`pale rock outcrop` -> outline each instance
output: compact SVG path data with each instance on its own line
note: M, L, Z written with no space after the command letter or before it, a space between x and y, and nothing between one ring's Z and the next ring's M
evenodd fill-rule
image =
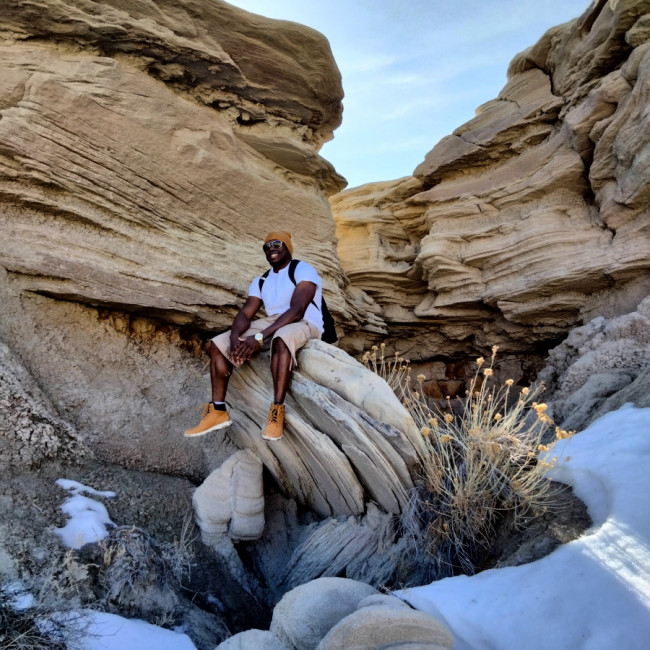
M216 470L212 472L193 494L193 504L195 519L200 528L203 542L208 545L220 541L224 534L236 541L258 539L264 530L264 502L262 478L262 464L258 458L248 450L243 450L234 454Z
M396 647L405 647L411 650L451 650L453 646L453 637L444 625L423 612L381 605L361 607L338 623L319 643L316 650L337 650L343 648L347 650L390 650Z
M369 504L367 514L362 518L332 518L311 526L306 537L295 549L278 576L280 589L287 590L319 577L344 577L374 585L392 584L409 579L398 572L410 550L406 541L400 534L400 525L396 518L381 511L373 504ZM410 580L417 582L417 575L411 575Z
M638 407L650 406L650 297L642 301L635 312L609 319L598 317L587 324L573 330L559 346L550 351L547 366L540 372L539 380L547 386L546 398L551 404L552 416L562 428L581 430L605 413L618 408L625 402L634 402Z
M118 0L104 0L100 8L90 6L82 0L16 0L3 8L0 18L3 34L17 40L46 39L94 49L112 57L126 54L134 58L150 75L179 90L193 95L197 100L221 110L233 109L242 123L269 121L274 127L273 117L293 125L304 124L302 132L305 141L327 141L341 121L341 79L324 36L310 28L286 21L273 20L244 11L219 0L194 2L187 0L152 0L126 4Z
M310 341L298 354L299 369L294 373L288 395L284 437L269 444L260 437L273 395L268 353L262 354L234 372L229 382L228 403L233 423L224 434L241 449L213 471L196 490L193 501L196 520L204 543L208 545L242 587L261 598L264 590L247 572L231 542L260 539L260 547L248 550L258 576L263 574L270 600L281 597L285 591L320 576L345 576L377 585L395 581L408 543L401 536L397 517L407 509L413 484L420 435L413 421L386 382L344 352L318 340ZM283 512L285 506L272 501L269 511L270 522L265 526L264 497L262 493L262 465L270 473L286 499L294 500L320 517L297 531L290 531L287 517L295 522L297 512ZM219 431L203 438L222 436Z
M74 463L88 455L89 451L82 438L70 424L59 417L54 408L23 365L0 339L0 470L4 473L27 468L36 468L45 460L55 458Z
M302 650L313 650L332 627L344 618L356 610L360 601L369 596L378 593L373 587L356 581L340 578L321 578L300 586L286 593L274 609L270 630L289 647Z
M274 608L270 631L250 630L234 636L217 646L218 650L251 650L256 647L271 650L331 650L343 648L358 650L384 650L400 647L416 650L452 648L453 640L451 633L443 624L426 614L411 609L407 604L393 596L383 595L369 585L342 578L320 578L290 590Z
M253 629L236 634L220 644L217 648L220 650L291 650L291 648L281 641L276 635L269 631Z
M238 447L249 449L257 455L286 495L297 500L322 516L359 515L365 512L367 501L374 500L385 512L399 514L408 501L408 491L412 486L411 471L414 465L418 432L411 418L389 387L361 364L321 341L313 340L298 355L299 366L293 377L286 403L285 436L272 445L261 438L260 431L264 427L273 395L267 355L262 355L234 373L230 381L228 397L233 424L227 434ZM401 426L402 430L382 420L384 414L391 414L386 418ZM313 371L318 374L320 383L311 380L308 374ZM371 415L356 404L374 408L376 412ZM339 367L347 381L338 380Z
M476 116L437 144L409 178L362 186L331 197L342 263L353 285L373 299L377 317L385 318L391 349L399 340L399 350L412 359L446 358L483 352L496 343L506 353L530 353L533 348L541 350L580 324L598 315L613 316L630 311L650 290L650 155L650 131L647 107L650 102L650 45L647 40L649 0L594 2L579 19L549 30L536 45L518 55L510 64L507 83L497 97L478 108ZM353 343L359 350L369 337L362 333Z

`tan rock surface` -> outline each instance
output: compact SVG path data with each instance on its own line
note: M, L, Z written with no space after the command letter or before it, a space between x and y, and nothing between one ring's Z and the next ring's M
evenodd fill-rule
M334 244L334 227L325 194L341 189L345 182L316 152L340 121L342 93L339 74L325 38L307 27L255 16L220 1L180 2L165 0L130 3L109 0L98 7L79 0L20 1L0 6L0 232L0 262L25 290L74 301L151 314L166 321L208 329L225 327L245 295L251 277L265 266L259 241L271 227L293 231L297 256L310 260L323 274L331 308L346 320L354 311L342 292L343 279Z
M285 494L322 516L362 515L371 499L387 513L401 513L407 504L418 434L413 421L390 388L370 371L341 351L331 354L332 347L320 341L309 341L298 357L299 368L294 374L286 403L285 435L281 440L270 444L262 439L260 433L266 422L269 406L273 398L268 356L264 355L233 374L229 384L228 401L233 424L227 435L240 448L249 449L259 458ZM309 365L318 365L330 379L312 382L307 371L303 374L303 352L309 355ZM393 421L402 425L400 429L383 422L377 409L364 410L356 404L383 404L384 411L393 411ZM353 395L338 380L339 367L357 389ZM346 357L350 367L346 369L340 356Z
M353 286L373 300L376 318L384 318L392 342L398 341L403 355L415 359L464 355L498 344L506 354L540 351L577 325L599 314L614 315L630 311L650 289L650 68L650 45L647 41L650 1L596 2L579 19L549 30L536 45L517 56L510 65L507 83L497 98L478 108L476 116L437 144L410 178L361 186L330 197L336 221L340 258ZM357 337L356 346L361 347L368 337Z

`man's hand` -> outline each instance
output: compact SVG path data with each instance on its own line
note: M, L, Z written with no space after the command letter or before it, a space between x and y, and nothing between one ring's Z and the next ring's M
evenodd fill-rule
M231 356L233 361L236 365L240 365L251 358L259 351L261 347L257 340L256 340L253 335L246 337L239 337L235 346L231 348Z

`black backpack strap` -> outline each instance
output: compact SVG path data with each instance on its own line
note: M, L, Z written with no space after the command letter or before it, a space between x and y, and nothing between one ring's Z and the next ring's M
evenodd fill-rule
M292 259L289 265L289 277L294 286L298 286L295 279L295 272L296 268L300 262L300 260ZM318 310L318 307L312 298L311 302Z
M265 281L265 280L269 274L271 269L268 269L260 278L258 282L258 288L260 292L262 291L262 287Z
M295 278L295 272L296 268L300 262L300 260L294 259L293 258L290 262L289 267L289 277L291 281L294 285L295 287L297 284Z

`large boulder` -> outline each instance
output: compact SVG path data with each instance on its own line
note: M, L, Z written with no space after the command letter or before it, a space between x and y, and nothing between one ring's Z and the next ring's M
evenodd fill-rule
M313 340L298 355L299 368L294 374L286 402L285 434L281 440L270 444L260 437L273 397L268 355L263 355L235 372L230 380L228 396L233 423L226 435L240 448L250 449L258 457L286 494L322 516L364 514L367 501L373 500L387 513L400 514L408 502L408 491L412 486L411 472L414 468L419 434L412 419L387 384L372 372L343 352L321 341ZM312 370L319 378L319 383L308 378Z
M315 650L337 650L341 648L348 650L389 650L401 646L413 650L451 650L453 646L453 638L446 626L427 614L399 607L381 605L363 606L342 620L327 633Z
M356 581L340 578L320 578L289 591L276 606L274 610L270 630L289 647L298 650L314 650L326 633L341 620L356 610L360 601L369 596L378 593L373 587Z
M496 343L503 353L526 354L542 352L573 328L599 315L614 316L631 311L650 290L650 176L648 172L650 144L650 47L647 27L650 10L649 0L593 3L580 18L550 30L535 45L515 57L508 71L508 82L496 98L477 108L477 116L437 143L411 177L361 186L331 197L342 263L354 287L374 301L375 318L384 320L390 342L411 359L454 358L471 353L482 354ZM360 348L368 341L368 333L361 332L352 343Z

